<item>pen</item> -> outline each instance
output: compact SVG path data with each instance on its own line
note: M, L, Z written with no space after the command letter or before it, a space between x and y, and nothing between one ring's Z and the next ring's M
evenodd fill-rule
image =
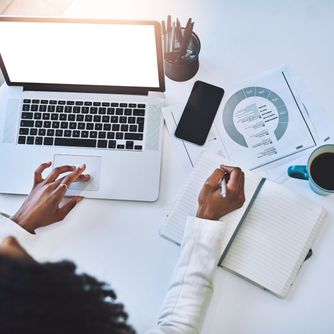
M167 44L168 42L167 47L167 52L169 52L171 44L170 37L171 39L171 32L172 28L171 23L171 15L168 15L167 18L167 27L166 25L167 33Z
M226 185L225 174L222 178L221 183L221 193L220 193L223 198L227 197L226 196L227 190Z
M171 38L171 44L170 49L169 51L173 53L174 52L175 38L175 26L174 21L172 25Z
M189 18L183 35L181 47L180 53L181 57L185 56L185 55L187 51L188 47L192 35L193 25L195 24L191 23L191 18Z

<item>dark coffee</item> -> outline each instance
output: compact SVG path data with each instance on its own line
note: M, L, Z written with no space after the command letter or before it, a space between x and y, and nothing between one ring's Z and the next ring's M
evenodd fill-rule
M323 188L327 190L334 190L334 153L323 153L316 157L311 164L310 171L312 178L316 184Z

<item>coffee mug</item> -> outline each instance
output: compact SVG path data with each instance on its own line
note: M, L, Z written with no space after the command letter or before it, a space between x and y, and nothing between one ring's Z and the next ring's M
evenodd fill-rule
M334 193L334 145L324 145L319 147L312 152L308 160L307 165L296 165L288 167L288 175L291 177L306 180L308 180L310 186L313 191L317 193L322 195L326 195Z

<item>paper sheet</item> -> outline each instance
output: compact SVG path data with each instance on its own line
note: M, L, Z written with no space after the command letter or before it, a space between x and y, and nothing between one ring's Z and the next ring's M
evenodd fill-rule
M283 66L237 84L228 88L218 111L210 133L204 146L199 146L179 139L174 136L175 129L183 111L183 105L175 105L164 108L163 112L167 127L181 158L182 155L185 164L193 166L204 149L219 152L225 157L243 167L256 171L263 176L273 181L282 182L287 178L287 166L298 163L306 162L308 156L315 147L328 143L332 143L334 138L334 132L331 127L333 119L305 87L299 78L291 72L287 66Z

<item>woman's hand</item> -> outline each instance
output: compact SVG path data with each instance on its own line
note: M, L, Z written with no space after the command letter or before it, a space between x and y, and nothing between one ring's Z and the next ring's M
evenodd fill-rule
M51 162L40 164L35 172L33 188L21 207L11 218L14 221L29 232L34 233L35 229L63 220L66 216L83 197L75 196L69 199L64 205L60 207L60 204L64 197L67 190L73 182L80 181L88 182L91 176L82 174L86 168L85 164L79 167L71 166L63 166L54 168L48 176L44 179L41 177L44 170L51 166ZM65 173L71 172L67 175L60 178L61 174Z
M216 169L206 181L201 190L198 201L198 210L196 216L200 218L214 220L218 220L223 216L232 211L241 207L245 201L244 188L244 174L240 168L221 165L220 168ZM226 198L221 196L220 184L223 177L225 178L227 191L226 194Z

